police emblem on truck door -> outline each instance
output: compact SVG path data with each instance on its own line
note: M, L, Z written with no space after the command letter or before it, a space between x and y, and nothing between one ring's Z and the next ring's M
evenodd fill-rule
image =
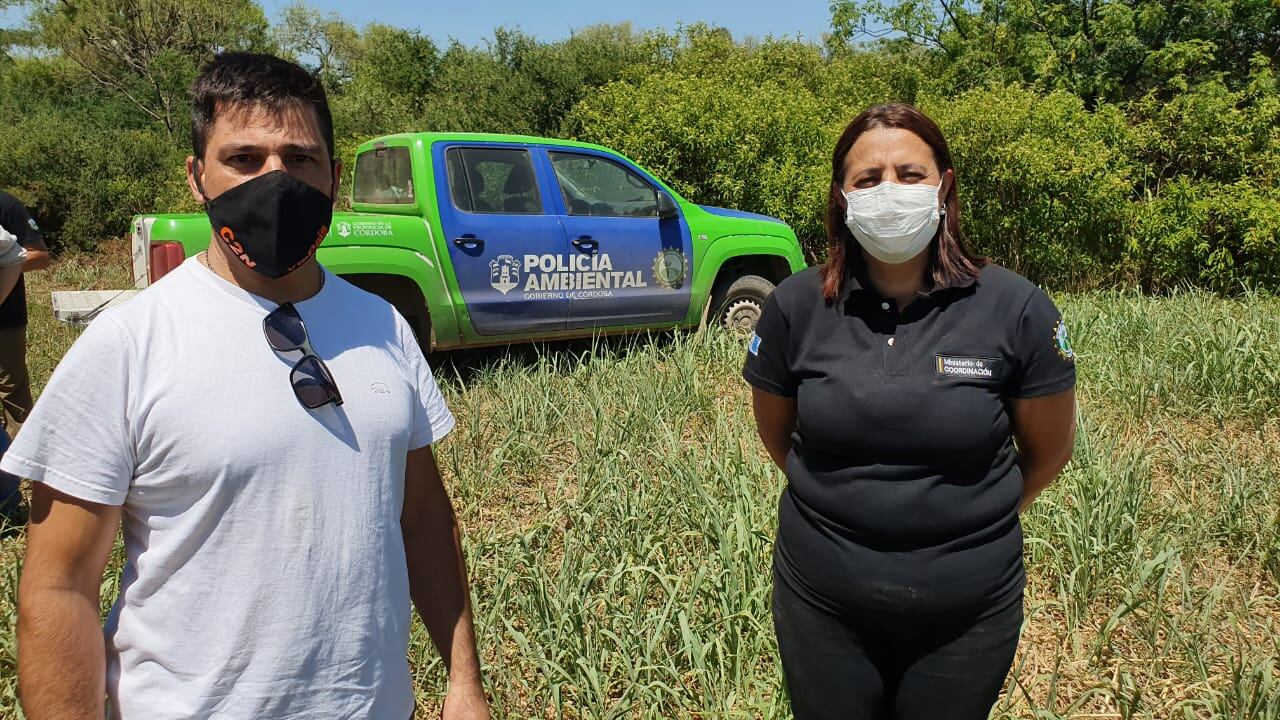
M682 289L685 277L687 264L684 254L680 250L664 249L656 257L653 264L653 274L658 285L668 289Z
M518 286L520 281L520 270L518 261L511 255L505 254L497 257L490 261L489 265L490 271L490 283L493 288L505 295Z

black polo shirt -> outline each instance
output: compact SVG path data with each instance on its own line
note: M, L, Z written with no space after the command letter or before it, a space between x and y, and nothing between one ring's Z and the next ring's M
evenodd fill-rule
M27 248L39 248L43 246L43 237L37 224L25 207L11 195L0 189L0 225L15 236L20 244ZM0 306L0 328L24 327L28 321L24 279L20 277L13 290Z
M1007 400L1062 392L1074 386L1074 359L1059 312L1047 296L1027 280L999 266L988 265L975 280L922 292L902 310L863 279L850 277L838 302L824 303L817 267L798 273L779 285L767 303L750 344L743 374L748 383L765 392L797 398L797 424L786 466L788 486L781 499L775 570L795 591L834 612L932 614L971 613L1020 596L1023 583L1022 539L1017 510L1022 489Z

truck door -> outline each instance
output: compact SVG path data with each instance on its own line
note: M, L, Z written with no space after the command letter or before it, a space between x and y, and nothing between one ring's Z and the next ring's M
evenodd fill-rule
M585 149L548 149L547 153L557 185L564 227L570 245L569 261L574 278L569 303L568 328L679 323L687 316L690 302L692 248L688 225L681 212L666 218L659 218L659 200L669 201L669 196L638 170L615 157Z
M569 246L558 216L546 210L546 182L539 183L528 147L485 144L439 144L433 148L440 218L453 268L473 327L477 333L495 335L562 330L565 326L570 302L563 292L545 291L528 283L534 269L565 255Z

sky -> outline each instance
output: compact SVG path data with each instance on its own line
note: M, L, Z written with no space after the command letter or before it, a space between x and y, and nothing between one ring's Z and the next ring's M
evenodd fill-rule
M678 23L690 24L699 20L728 28L735 37L797 36L817 41L829 27L828 0L799 0L795 2L759 2L736 0L645 0L629 2L610 2L606 0L539 0L522 2L509 0L466 0L459 2L396 0L308 0L310 6L323 11L334 11L357 26L372 22L419 30L441 45L453 37L470 46L492 36L492 29L501 26L515 27L544 41L562 40L576 30L593 24L631 22L636 29L664 28L673 31ZM289 4L289 0L259 0L271 18Z
M443 46L453 37L470 46L492 37L493 28L503 26L517 28L546 42L564 39L575 30L594 24L630 22L638 30L661 28L673 31L679 23L688 24L699 21L728 28L735 37L796 36L818 42L829 25L828 0L797 0L793 2L738 0L642 0L624 3L605 0L465 0L449 2L431 0L308 0L307 4L323 12L334 11L357 27L373 22L418 30ZM12 8L0 12L0 26L12 26L21 21L22 10ZM271 20L290 0L258 0Z

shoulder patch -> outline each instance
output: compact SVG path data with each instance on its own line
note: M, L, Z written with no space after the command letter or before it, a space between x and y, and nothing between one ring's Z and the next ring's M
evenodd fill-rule
M762 342L762 339L757 334L753 332L748 345L748 349L751 355L757 356Z
M1067 328L1063 319L1059 318L1054 327L1053 336L1053 341L1058 355L1064 360L1068 362L1073 362L1076 356L1069 342Z

